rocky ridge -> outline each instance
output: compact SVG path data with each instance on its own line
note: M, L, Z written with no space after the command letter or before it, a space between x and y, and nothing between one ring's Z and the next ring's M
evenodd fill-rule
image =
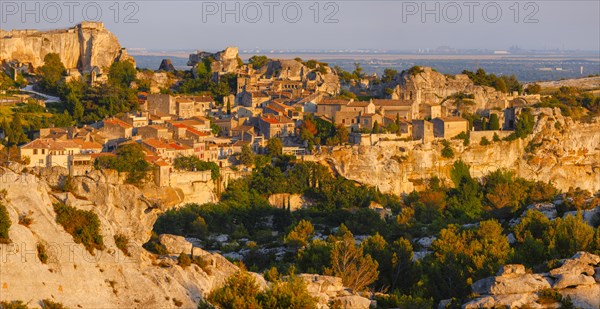
M46 31L28 30L16 30L8 31L0 30L0 62L7 62L14 61L25 64L29 64L36 69L44 64L44 57L49 53L57 53L67 69L75 69L87 73L97 66L101 71L105 71L115 61L134 61L121 46L116 36L106 29L102 23L96 22L83 22L71 28Z
M85 176L72 177L72 192L63 192L58 189L65 180L59 169L18 173L4 167L0 171L0 191L6 193L1 202L7 209L11 222L9 232L10 244L0 244L0 301L22 300L30 307L40 307L42 299L49 299L72 308L196 308L199 301L214 289L219 287L239 269L220 254L208 252L197 246L195 240L167 234L159 235L159 241L167 250L167 254L158 256L150 253L141 246L150 239L152 228L159 214L180 204L183 197L176 189L150 186L140 188L124 184L117 173L109 170L92 172ZM59 202L80 209L94 212L99 218L105 249L88 252L82 244L76 244L73 239L56 220L53 204ZM366 309L370 301L348 291L338 278L331 277L310 276L311 280L305 279L311 292L320 299L320 308L328 308L329 303L336 300L346 308ZM181 252L201 257L204 265L200 266L196 264L183 268L177 264L177 257ZM115 237L119 233L128 239L127 245L129 257L117 247ZM46 264L40 261L36 248L37 244L44 244L48 258ZM259 273L254 275L262 289L268 285ZM33 221L29 225L19 224L20 218L25 215ZM322 289L328 282L334 282L333 287ZM22 170L17 165L10 167L15 170Z
M586 252L579 252L572 257L562 261L562 265L545 273L536 274L528 273L523 265L518 264L506 265L502 267L496 276L482 279L472 283L472 290L478 297L463 305L464 309L505 307L514 308L555 308L560 307L560 303L545 296L550 290L559 294L564 298L569 297L575 307L580 308L600 308L600 264L600 257Z

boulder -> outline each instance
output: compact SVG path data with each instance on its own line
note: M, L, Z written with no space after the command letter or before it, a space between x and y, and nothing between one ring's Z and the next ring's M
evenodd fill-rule
M524 265L518 264L508 264L503 266L502 266L497 274L497 276L516 275L526 274L525 268Z
M167 234L160 234L159 237L159 242L164 245L166 249L169 253L177 255L181 253L191 254L193 245L184 238L185 237L175 235Z
M595 269L594 278L596 282L600 283L600 267L596 267Z
M570 297L573 304L576 308L585 308L596 309L600 308L600 284L593 284L595 285L579 286L577 288L565 289L559 291L563 297Z
M600 263L600 257L596 255L590 253L584 252L578 252L570 259L565 260L562 266L559 267L550 271L551 276L555 277L561 274L585 274L589 276L593 276L595 271L593 266Z
M570 274L566 273L564 274L557 275L556 280L552 287L555 289L561 289L583 285L590 285L597 284L593 277L582 274Z
M537 274L513 274L505 276L490 277L479 280L472 284L472 288L473 292L483 295L484 294L498 295L505 294L519 294L536 292L541 290L550 288L551 286L549 282L542 276Z
M341 308L348 309L366 309L370 308L371 302L370 300L364 297L357 295L352 295L348 296L344 296L336 298L336 303L339 303L341 306Z

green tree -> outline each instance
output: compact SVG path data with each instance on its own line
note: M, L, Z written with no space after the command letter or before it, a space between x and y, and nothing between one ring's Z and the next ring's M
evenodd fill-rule
M478 228L461 230L453 224L441 231L438 238L432 245L433 255L425 261L424 268L427 274L428 283L435 299L443 299L453 297L466 297L471 291L470 284L475 281L495 274L500 266L504 264L510 256L512 251L500 224L496 220L481 221Z
M269 57L256 55L249 58L249 64L255 69L259 69L265 66L268 62L268 58Z
M252 166L254 163L254 154L250 148L248 144L244 144L242 147L239 159L241 163L247 166Z
M272 156L279 156L283 154L283 144L280 138L274 137L276 138L272 138L268 141L266 149L267 149L267 153L271 155Z
M533 129L535 125L535 120L533 114L527 109L522 112L515 123L515 133L516 137L523 139L533 132Z
M378 134L380 131L379 124L376 120L373 124L372 133L374 134Z
M109 69L108 78L110 82L123 88L129 87L132 82L136 80L137 72L132 62L128 61L117 61L112 64Z
M191 156L181 156L174 159L173 167L179 170L196 171L206 171L211 170L211 179L215 180L219 179L220 175L220 169L218 165L214 162L204 161L200 160L197 156L189 155Z
M456 187L459 187L462 182L466 180L470 181L472 179L470 175L470 166L463 161L462 160L458 160L453 163L453 166L450 172L450 177Z
M489 130L499 130L500 128L499 120L498 115L494 113L490 115Z
M146 177L151 168L149 163L145 159L146 154L142 146L136 143L130 143L119 146L116 152L117 157L112 157L104 156L98 157L94 163L95 169L102 169L106 168L128 173L127 183L138 184L142 182Z
M13 117L10 126L10 130L6 131L7 135L6 137L8 146L16 145L20 145L29 141L27 136L24 131L25 129L22 123L21 117L21 113L15 113Z
M344 285L356 292L362 291L377 279L379 274L378 267L378 263L368 254L363 254L363 248L355 245L354 237L350 231L342 224L337 236L333 239L331 255L331 267L327 272L341 278Z
M559 258L567 258L579 251L590 251L593 247L594 229L583 220L581 213L576 216L567 215L564 219L558 218L554 221L555 229L555 241L554 248L555 256Z
M60 83L66 71L66 69L61 60L59 54L55 53L49 53L44 56L44 65L39 68L42 76L40 83L41 88L46 91L51 93L56 94Z
M381 79L382 81L382 82L386 83L391 82L398 73L398 71L390 68L388 68L384 70L384 73Z
M349 138L349 133L348 129L345 126L341 125L337 125L339 126L335 127L335 136L340 144L344 144L348 142Z
M285 238L285 243L291 246L296 248L300 248L304 247L308 245L309 238L314 234L314 228L310 221L305 220L301 220L290 232Z

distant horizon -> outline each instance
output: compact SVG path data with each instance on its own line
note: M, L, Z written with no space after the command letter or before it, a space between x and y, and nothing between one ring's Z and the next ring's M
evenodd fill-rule
M514 45L526 50L549 51L555 50L600 52L600 1L577 0L573 1L544 1L522 2L500 1L461 1L457 2L437 1L340 1L320 2L318 7L309 1L259 2L229 0L220 2L175 0L167 1L114 2L106 1L88 2L54 1L17 2L3 1L1 7L0 29L35 29L46 30L71 27L81 20L96 20L104 23L107 29L115 34L123 47L130 49L144 48L150 50L220 50L230 45L239 46L241 50L365 50L398 51L432 50L442 46L465 50L507 50ZM37 9L38 14L23 13L19 4L28 10ZM269 3L275 3L273 15L267 10ZM72 15L67 9L68 3L75 3ZM62 10L58 16L53 10Z

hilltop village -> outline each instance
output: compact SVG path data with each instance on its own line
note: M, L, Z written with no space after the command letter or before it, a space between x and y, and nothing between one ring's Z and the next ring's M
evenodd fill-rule
M176 69L168 58L155 70L141 69L102 23L84 22L68 29L47 31L27 30L0 31L0 250L0 308L348 308L599 308L600 297L600 76L568 81L523 85L513 76L497 76L480 69L451 76L429 67L414 66L401 71L388 68L380 75L366 74L358 63L351 72L314 59L272 59L257 54L243 60L234 46L217 52L196 51L189 56L188 67Z
M314 60L282 60L256 56L246 63L241 60L235 46L216 53L200 52L189 55L192 78L207 77L216 84L227 83L232 91L215 95L209 91L188 94L171 91L183 82L168 59L163 60L158 71L137 71L137 80L128 85L137 91L137 108L80 126L40 128L29 142L19 146L20 155L29 167L65 167L71 175L82 175L94 169L94 162L101 156L113 156L121 144L135 143L142 146L148 162L155 166L154 182L162 187L169 184L170 173L177 158L193 156L203 161L214 162L222 169L240 164L239 156L245 147L256 153L266 152L270 142L280 148L281 153L308 160L324 146L351 144L374 145L381 141L419 141L423 143L455 139L471 139L476 143L506 138L515 130L515 121L523 108L539 102L540 95L524 95L521 90L477 85L471 76L464 74L447 76L427 67L414 67L401 73L390 69L381 77L361 73L360 66L352 74ZM107 83L109 63L136 62L118 45L101 57L97 48L83 52L93 55L82 63L72 60L78 56L62 53L59 58L67 60L64 81L83 80L92 85ZM34 66L42 66L42 55L28 55L4 64L16 76L34 71ZM28 44L32 33L20 31L4 34L8 49ZM82 23L65 35L81 35L106 31L100 23ZM101 52L110 48L103 46Z

